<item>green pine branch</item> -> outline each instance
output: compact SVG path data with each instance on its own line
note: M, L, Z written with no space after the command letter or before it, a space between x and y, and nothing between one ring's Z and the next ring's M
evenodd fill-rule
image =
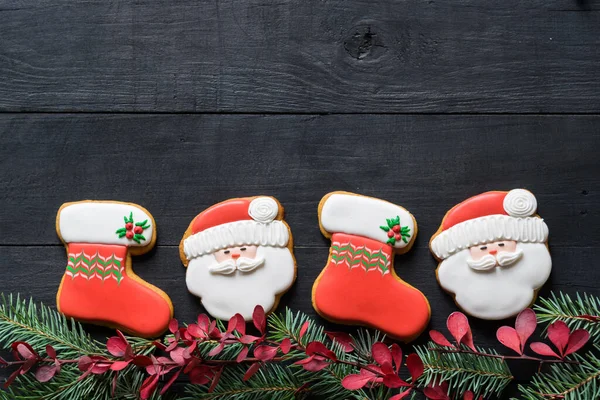
M45 354L46 345L53 346L62 359L75 359L83 355L99 355L110 357L104 344L94 339L86 333L80 323L70 320L50 307L17 297L0 295L0 347L7 349L14 341L25 341L41 354ZM102 375L91 375L80 381L81 372L75 364L64 364L59 373L49 382L41 383L30 374L21 375L6 392L1 392L4 399L27 400L61 400L84 399L88 400L131 399L139 399L139 389L146 376L145 372L137 367L131 366L120 372L114 396L112 396L112 386L113 372ZM146 339L129 337L128 339L137 354L151 354L154 350L153 342ZM158 395L153 400L162 398Z
M505 361L500 358L481 356L472 353L444 352L444 348L430 341L427 346L415 346L415 350L423 362L425 367L424 375L419 380L418 385L423 386L448 381L450 393L463 393L469 390L478 396L482 395L486 398L491 395L499 396L508 384L514 379ZM477 347L478 352L494 355L498 355L496 351Z
M306 398L309 392L304 383L310 378L307 373L299 373L283 366L268 364L261 367L259 371L246 382L241 379L248 366L235 366L224 369L218 384L210 394L207 386L187 384L185 390L186 396L181 400L261 400L265 399L276 400L290 400Z
M552 365L549 372L542 372L535 375L529 385L519 385L519 389L522 395L522 400L538 400L561 399L575 400L600 399L600 360L597 353L600 349L600 345L595 344L595 351L590 351L584 355L574 354L572 358L580 364L563 363Z
M594 340L600 339L600 298L589 295L585 293L583 295L577 294L574 300L569 295L559 292L558 294L552 293L549 298L540 298L534 307L539 323L549 324L559 320L564 321L572 330L579 329L584 329L588 331Z
M356 399L380 399L390 397L382 395L388 389L382 388L349 391L344 389L341 382L346 375L359 373L359 369L351 365L340 363L332 363L323 370L307 375L307 383L312 395L317 397L335 400ZM284 315L271 314L268 318L269 332L269 340L280 341L286 338L291 338L292 344L304 346L313 341L328 343L329 339L323 326L318 325L308 316L301 312L294 313L287 307ZM385 336L377 332L371 333L367 330L361 329L353 338L356 346L354 352L346 353L341 345L335 342L330 347L334 352L339 360L366 365L373 362L371 351L372 345L376 342L385 340ZM294 351L290 353L289 361L297 361L305 357L305 353ZM295 374L304 372L300 366L288 365ZM308 321L309 327L304 336L300 339L300 331Z
M85 332L81 324L67 318L63 315L41 303L38 305L32 300L27 301L17 296L1 294L0 299L0 347L9 348L14 341L26 341L38 352L43 351L48 344L52 346L66 358L75 357L85 354L104 354L104 345L94 339Z

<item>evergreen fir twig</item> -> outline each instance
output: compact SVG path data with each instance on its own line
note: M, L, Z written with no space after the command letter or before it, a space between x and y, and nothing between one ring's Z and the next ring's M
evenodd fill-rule
M33 300L26 301L17 296L1 294L0 299L0 346L5 348L15 341L27 341L36 351L41 351L49 344L66 357L75 357L82 354L102 354L104 346L85 332L83 326L41 303L37 305Z
M309 373L297 371L279 365L269 364L262 367L248 382L239 378L244 375L246 369L238 365L224 371L215 390L209 393L207 386L193 385L187 385L185 389L186 395L182 400L261 400L265 399L276 400L289 400L306 398L309 391L304 382L312 379Z
M539 323L550 324L559 320L565 322L572 330L579 329L586 329L595 340L600 339L600 298L586 294L577 294L573 300L569 295L559 292L558 294L552 293L549 298L540 298L534 307Z
M524 400L550 400L558 399L577 400L600 399L600 360L597 355L600 347L597 343L593 350L583 355L574 354L574 359L580 363L576 364L558 364L551 367L549 372L542 372L535 375L529 385L519 385L519 389L522 395Z
M1 294L0 299L0 346L5 349L10 347L13 342L26 342L39 352L44 352L47 345L52 346L65 359L78 357L84 355L108 355L105 345L94 339L86 332L81 324L69 319L47 306L9 295ZM90 375L80 381L81 372L75 363L62 365L61 372L50 381L42 383L27 374L17 377L16 383L5 392L1 392L2 398L18 400L61 400L84 399L88 400L137 399L140 387L145 375L143 371L131 366L120 373L113 396L112 383L113 373L102 375ZM137 354L149 355L154 349L152 342L146 339L128 337ZM158 393L152 400L161 399Z
M501 358L481 356L470 352L461 353L457 352L446 352L445 348L431 342L425 346L415 346L416 352L422 360L425 367L425 374L419 381L420 385L425 386L447 382L450 392L463 393L469 390L478 395L488 396L492 395L500 395L507 385L514 379L505 361ZM477 352L493 355L498 355L497 351L477 348Z

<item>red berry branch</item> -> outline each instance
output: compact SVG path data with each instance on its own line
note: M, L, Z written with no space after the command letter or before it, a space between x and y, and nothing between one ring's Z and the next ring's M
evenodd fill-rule
M263 309L259 306L254 310L251 328L238 313L228 321L226 327L204 314L200 315L195 323L182 327L174 318L169 325L170 335L162 342L152 342L153 354L146 347L136 346L120 332L107 340L105 354L91 354L62 359L54 347L47 345L43 356L27 342L18 341L11 344L14 361L0 360L2 367L17 367L4 384L7 389L19 376L31 373L37 381L43 383L51 381L65 365L75 365L79 371L78 383L89 377L109 374L114 395L120 376L133 368L145 374L139 393L140 399L149 399L156 391L163 395L182 374L187 376L192 384L204 386L209 393L215 391L227 367L242 366L241 381L248 381L268 363L279 363L286 368L301 368L316 375L321 371L332 374L335 367L347 366L336 384L350 391L368 391L385 387L393 392L387 400L401 400L418 391L431 400L482 400L486 388L459 386L453 380L455 375L436 375L431 366L432 358L423 357L434 353L438 359L445 355L468 355L469 359L488 358L504 361L509 359L539 362L540 368L546 364L581 364L577 359L566 358L581 349L589 340L590 334L584 329L571 330L561 320L548 326L548 339L550 343L534 342L528 346L531 351L541 357L525 354L527 344L537 327L536 315L531 309L525 310L518 315L514 327L504 326L497 330L497 339L518 355L503 355L487 352L475 346L468 318L460 312L452 313L447 320L447 327L454 341L450 341L440 332L433 330L428 333L433 341L423 352L412 353L405 357L400 346L394 343L389 345L379 341L370 341L365 345L346 333L328 332L316 334L306 320L297 331L286 328L282 335L267 336L267 320ZM298 392L310 392L315 382L309 379L299 385Z
M447 319L447 328L455 340L455 344L450 343L442 333L434 330L430 331L430 339L443 348L434 348L430 349L443 353L463 353L486 357L498 358L504 360L513 359L534 361L539 362L541 368L544 363L577 363L577 361L565 360L565 357L579 350L586 344L590 337L586 330L580 329L571 332L565 323L561 321L554 322L548 328L548 339L557 348L558 354L548 344L540 342L531 343L530 348L535 354L557 358L549 360L524 354L525 346L528 340L535 331L537 326L537 319L534 311L530 309L524 309L516 318L515 327L503 326L498 329L496 336L500 343L519 354L515 356L492 354L478 351L474 345L471 331L467 317L459 312L452 313Z

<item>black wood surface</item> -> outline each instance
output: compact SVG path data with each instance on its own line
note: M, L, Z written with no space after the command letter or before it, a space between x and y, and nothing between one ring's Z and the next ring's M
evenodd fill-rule
M280 304L311 314L331 329L346 329L317 318L309 300L312 283L325 264L329 243L319 232L316 209L321 196L333 190L346 190L386 199L410 209L420 226L414 250L396 259L397 274L427 294L433 313L430 329L445 330L445 317L456 308L451 298L438 287L427 244L448 208L472 195L488 190L522 187L532 190L538 198L539 212L549 226L554 270L541 295L558 290L599 295L600 217L600 80L600 1L502 1L376 0L234 1L12 1L0 0L0 257L4 270L0 292L19 292L52 305L66 262L63 247L55 233L55 214L62 202L86 199L110 199L140 203L154 215L158 229L157 247L150 254L133 259L135 272L171 295L178 320L191 322L202 309L197 298L187 292L176 246L191 219L206 207L230 197L271 194L282 202L295 239L299 279ZM494 346L496 327L513 321L487 322L472 320L477 344ZM110 335L109 329L88 327L96 336ZM513 371L518 377L528 368L515 364Z
M282 0L88 1L77 4L70 0L0 1L0 72L0 110L194 112L473 112L597 112L600 84L594 76L600 61L599 40L600 4L597 0L451 0Z

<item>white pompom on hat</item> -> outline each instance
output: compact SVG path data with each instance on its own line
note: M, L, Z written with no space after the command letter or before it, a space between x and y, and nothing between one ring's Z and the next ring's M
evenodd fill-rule
M543 220L535 215L537 208L537 200L531 192L523 189L514 189L508 192L488 192L469 198L451 209L444 218L440 232L432 238L430 246L434 254L440 259L444 259L460 251L476 245L502 240L511 240L527 243L543 243L547 241L548 235L548 228Z

